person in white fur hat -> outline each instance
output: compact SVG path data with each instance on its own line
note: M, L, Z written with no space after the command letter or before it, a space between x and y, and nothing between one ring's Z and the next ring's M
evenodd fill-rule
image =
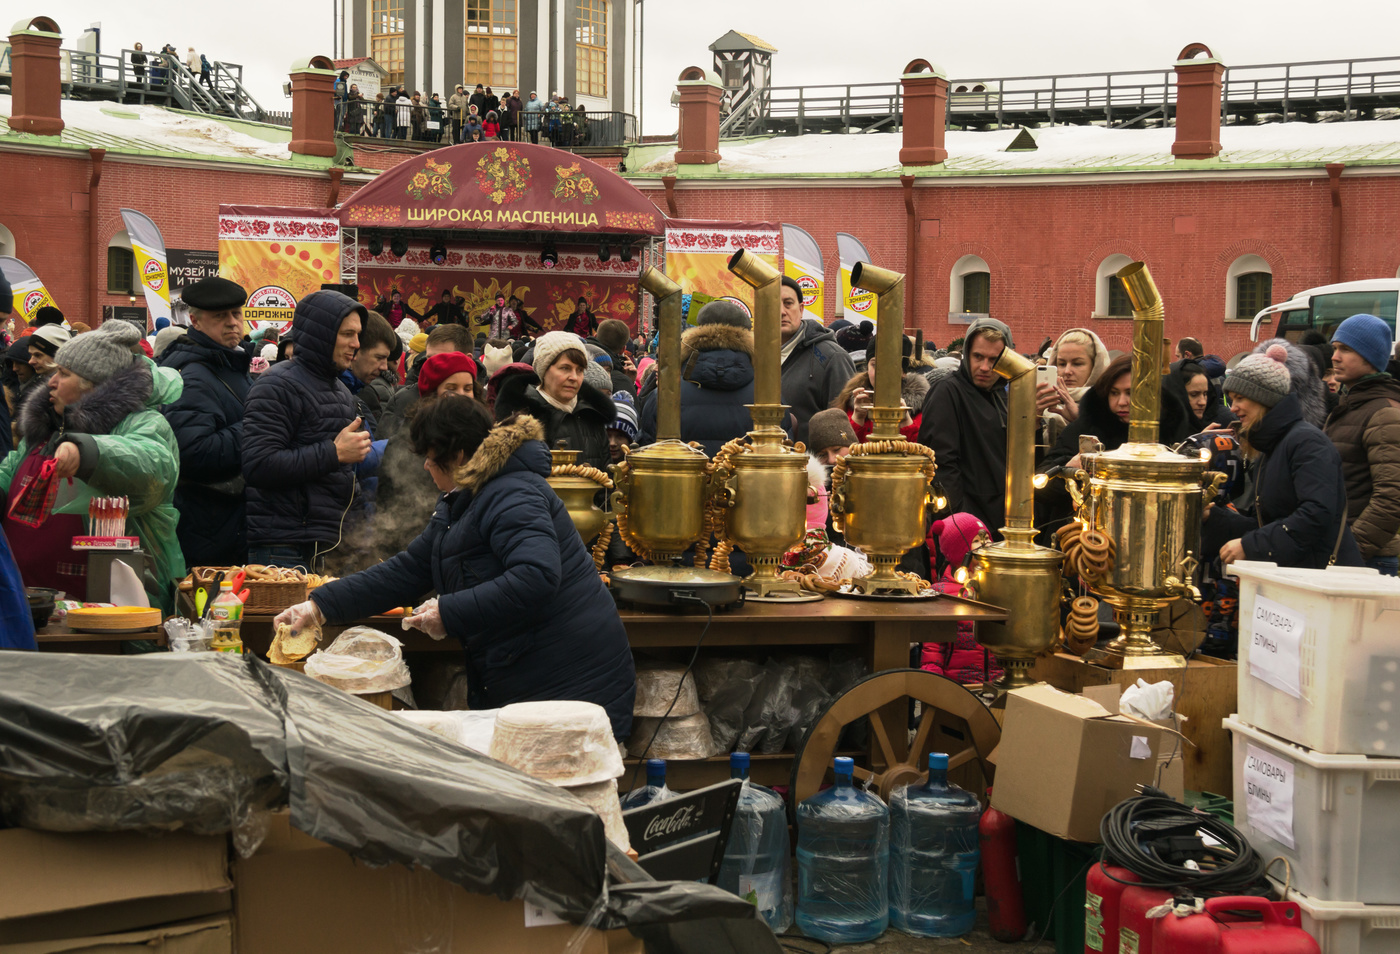
M495 405L495 420L502 421L521 411L536 418L544 425L547 444L552 448L561 440L566 441L568 449L580 451L580 463L606 469L611 459L606 429L616 418L616 408L611 395L586 382L585 377L589 363L587 348L581 338L568 332L552 331L536 339L533 351L534 374L522 373L508 378L501 386Z

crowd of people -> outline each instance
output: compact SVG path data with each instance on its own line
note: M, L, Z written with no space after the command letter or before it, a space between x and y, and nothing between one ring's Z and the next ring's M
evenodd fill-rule
M446 100L437 91L426 96L403 85L392 85L369 100L351 80L348 71L341 71L335 83L336 129L346 134L433 143L458 143L484 141L529 141L564 148L589 145L589 116L583 103L571 107L566 98L556 94L543 100L534 90L523 99L518 89L498 95L491 87L478 84L470 94L461 83Z
M299 301L290 335L244 333L245 289L218 277L188 287L189 327L161 327L148 339L136 325L112 319L93 331L46 308L5 351L6 440L14 443L0 470L8 505L0 521L27 583L80 593L83 573L67 546L90 496L130 496L132 526L157 569L145 580L152 603L170 609L172 586L191 566L255 563L352 573L411 552L442 508L441 494L461 487L492 427L532 419L546 448L563 443L601 469L621 459L626 446L655 440L658 397L654 345L619 320L599 320L581 299L562 330L542 331L516 300L499 295L473 328L452 291L421 315L394 292L371 309L335 291L316 292ZM1207 450L1233 479L1205 513L1201 555L1210 575L1243 558L1303 567L1364 564L1394 576L1400 552L1400 402L1391 327L1381 318L1358 314L1339 324L1329 340L1266 342L1226 363L1193 338L1182 338L1161 379L1160 441ZM936 515L925 545L907 554L902 567L942 586L978 540L996 540L1005 518L1007 387L994 365L1015 340L1009 323L980 318L945 349L902 344L902 434L934 449L946 510ZM830 468L871 432L876 337L869 322L806 320L797 284L783 280L781 377L786 431L814 457L812 500L823 499ZM1076 470L1085 437L1110 450L1128 440L1132 364L1087 328L1070 328L1030 355L1056 371L1038 390L1040 471L1051 476ZM708 303L682 338L681 436L712 453L752 428L755 340L747 311L724 300ZM30 527L13 514L49 460L60 482L48 521ZM1062 485L1052 480L1037 495L1037 523L1048 534L1072 512ZM516 431L511 451L527 472L540 469L525 431ZM822 505L811 528L841 542ZM929 662L967 675L972 657ZM609 562L633 559L618 540Z
M197 53L194 47L188 47L183 62L174 44L164 44L158 53L146 54L142 42L136 42L128 58L136 83L144 86L148 80L151 86L159 86L165 83L171 69L183 65L198 82L207 88L213 89L212 76L214 67L206 55Z

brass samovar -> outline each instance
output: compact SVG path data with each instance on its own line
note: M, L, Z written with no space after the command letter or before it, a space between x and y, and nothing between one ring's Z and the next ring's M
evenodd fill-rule
M977 629L977 639L995 655L1005 672L996 687L1010 689L1031 684L1030 670L1038 657L1049 651L1058 637L1062 552L1035 545L1033 486L1037 420L1035 365L1007 344L993 369L1009 382L1005 499L1006 525L1001 529L1002 541L974 551L974 571L968 585L975 598L1006 609L1009 618L1003 623L981 623Z
M1134 669L1184 665L1184 658L1164 650L1149 635L1162 607L1179 598L1200 599L1191 581L1199 549L1203 501L1213 498L1222 475L1207 474L1203 457L1181 455L1158 443L1161 406L1161 364L1164 311L1161 298L1145 264L1136 261L1118 272L1134 308L1131 413L1128 442L1111 451L1081 455L1082 470L1066 482L1078 506L1078 517L1084 527L1099 530L1114 546L1115 558L1104 577L1092 588L1112 606L1122 633L1104 649L1088 651L1084 659L1106 667Z
M715 476L718 496L724 506L722 544L743 550L754 570L743 584L760 597L802 593L799 581L782 579L779 574L782 555L800 543L806 530L807 458L803 445L789 443L780 425L786 408L781 403L781 273L753 253L740 248L729 260L728 269L755 289L754 325L755 404L748 406L754 426L745 440L729 442L716 457Z
M878 294L878 322L874 406L871 411L873 429L867 442L852 447L848 456L833 470L831 503L835 527L844 533L847 543L867 554L873 567L871 575L851 581L861 593L919 593L928 585L922 580L897 576L896 567L904 553L924 542L931 481L936 473L931 449L905 441L898 428L904 413L900 399L903 367L904 275L861 262L852 270L851 283Z
M611 489L613 484L606 474L596 468L579 463L580 451L566 449L562 440L557 447L551 450L551 472L547 482L564 503L570 518L585 544L595 539L610 521L610 515L594 504L600 488Z
M612 498L622 540L640 557L666 568L692 545L708 538L709 460L702 451L680 440L680 407L681 287L654 268L647 268L639 283L659 301L658 346L657 441L649 446L629 450L624 462L612 468L617 489ZM613 573L616 579L670 579L654 567L635 567ZM710 572L697 567L695 573Z

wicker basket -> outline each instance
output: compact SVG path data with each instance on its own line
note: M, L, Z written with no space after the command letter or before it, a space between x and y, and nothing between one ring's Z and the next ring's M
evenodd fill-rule
M289 582L274 582L247 580L245 585L250 593L244 607L244 613L279 613L291 606L305 601L308 597L308 587L305 581Z

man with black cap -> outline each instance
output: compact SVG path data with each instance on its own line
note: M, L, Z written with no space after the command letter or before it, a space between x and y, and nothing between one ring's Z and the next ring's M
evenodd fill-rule
M189 566L231 566L248 562L242 469L244 405L251 385L250 354L239 346L246 326L241 313L248 295L240 285L220 277L209 277L186 287L181 298L189 308L190 329L163 350L158 363L181 374L185 387L179 399L161 409L175 434L180 454L180 480L175 493L175 508L180 512L177 535Z
M344 517L356 497L354 467L371 452L371 438L355 411L355 400L339 376L353 365L367 308L337 291L317 291L301 299L296 306L291 339L295 347L294 356L261 374L249 390L244 419L243 475L247 483L246 504L251 563L314 569L342 538Z

